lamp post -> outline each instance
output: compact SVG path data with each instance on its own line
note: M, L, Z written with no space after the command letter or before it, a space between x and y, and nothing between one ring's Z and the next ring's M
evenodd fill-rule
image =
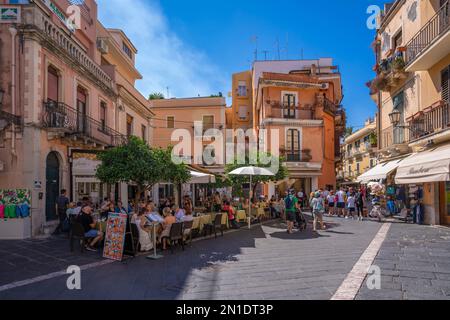
M400 124L401 120L401 112L397 109L396 108L389 114L389 118L391 123L394 128L397 128L406 129L412 132L415 136L419 136L425 133L424 132L424 131L420 129L415 127L411 127L410 125L406 125Z

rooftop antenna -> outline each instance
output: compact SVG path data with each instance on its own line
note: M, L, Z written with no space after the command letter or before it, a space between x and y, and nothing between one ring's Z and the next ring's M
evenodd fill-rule
M251 42L255 43L254 60L255 61L259 60L258 59L258 35L257 37L256 35L251 37Z
M289 34L287 31L286 36L286 59L289 60Z
M170 91L169 93L169 88L167 85L166 89L167 93L167 99L170 99L170 93L169 95Z
M301 60L304 60L304 51L302 47L301 50Z
M267 61L267 54L270 52L267 50L262 51L264 54L264 60Z
M276 43L278 56L278 60L281 60L280 50L280 46L279 39L278 36L276 39Z

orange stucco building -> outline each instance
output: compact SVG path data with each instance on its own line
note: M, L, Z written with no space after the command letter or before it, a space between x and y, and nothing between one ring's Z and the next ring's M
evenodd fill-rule
M256 61L251 71L240 73L233 76L233 116L229 118L229 127L239 128L245 113L241 107L251 103L252 109L248 112L251 116L250 123L244 122L243 127L251 126L258 132L262 129L266 129L268 133L268 147L270 151L271 130L277 130L279 137L278 153L285 159L285 164L289 171L289 178L280 183L265 186L264 194L271 195L276 192L282 193L289 188L302 189L307 192L326 187L334 188L336 184L335 162L339 155L339 148L340 138L345 129L345 114L341 106L342 94L341 76L337 67L333 65L332 59L321 59L317 60L265 61ZM247 92L248 97L243 100L240 96Z

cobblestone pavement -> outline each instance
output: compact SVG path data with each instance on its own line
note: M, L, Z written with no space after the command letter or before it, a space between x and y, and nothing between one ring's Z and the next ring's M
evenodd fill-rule
M414 300L450 300L450 229L406 224L393 224L389 233L373 265L381 267L381 290L369 290L367 285L363 285L356 299L397 300L401 299Z
M245 229L214 239L195 242L183 252L179 249L173 254L167 253L163 259L153 261L141 256L122 263L113 263L82 271L82 291L69 291L66 286L67 275L56 276L46 280L6 290L0 290L0 299L226 299L240 300L251 299L263 300L270 299L328 300L333 296L380 229L380 224L368 221L360 222L335 218L326 218L329 230L314 233L309 229L304 233L287 234L282 223L272 222L263 226L256 226L250 231ZM382 290L369 291L364 283L356 299L379 299L450 298L450 230L393 223L375 263L382 268ZM83 265L101 261L100 253L69 253L67 239L59 238L41 241L0 242L0 261L8 261L8 270L0 270L0 287L6 284L65 269L70 265Z

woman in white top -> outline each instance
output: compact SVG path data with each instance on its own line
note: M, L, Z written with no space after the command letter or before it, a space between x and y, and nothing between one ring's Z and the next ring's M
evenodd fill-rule
M329 215L332 216L335 214L335 206L336 208L335 200L335 196L333 191L331 191L327 197L326 200L327 200Z
M139 236L140 250L143 252L147 252L153 249L153 243L151 239L150 234L152 230L152 228L145 225L149 222L148 221L145 215L145 209L141 208L138 214L134 216L134 222L136 225L139 231Z

